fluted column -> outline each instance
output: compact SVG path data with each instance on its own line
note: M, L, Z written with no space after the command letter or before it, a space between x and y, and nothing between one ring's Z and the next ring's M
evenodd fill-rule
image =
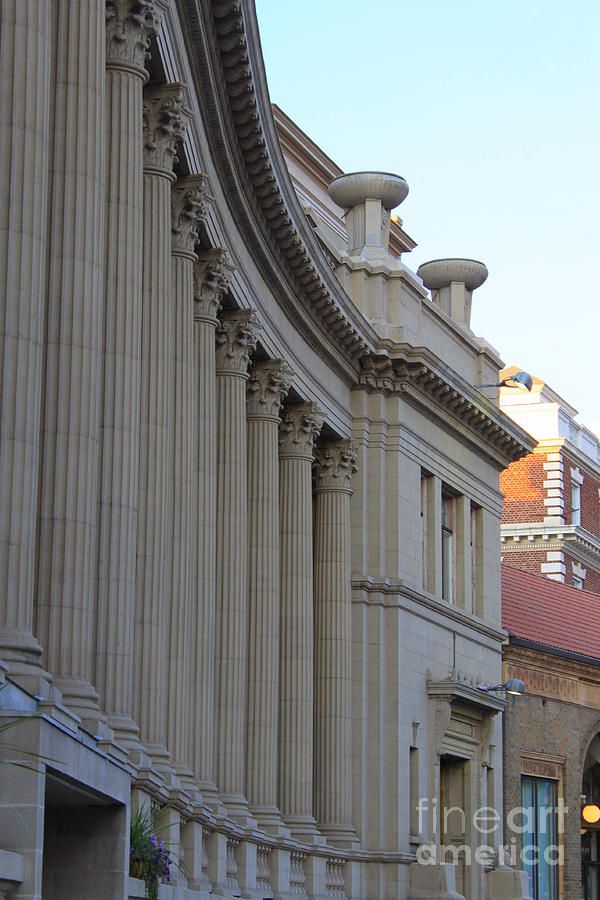
M356 837L352 823L351 754L351 583L350 520L351 478L356 469L356 448L349 440L326 443L318 447L315 457L315 556L314 561L315 603L315 812L321 831L334 843L352 842Z
M56 5L53 90L55 115L52 159L48 262L47 345L41 478L37 605L37 635L44 649L46 665L65 700L83 716L96 715L98 696L92 686L92 643L99 407L100 339L102 296L103 226L102 165L104 140L105 0L82 0L78 5L60 0Z
M137 541L142 305L143 214L143 148L142 121L143 85L147 75L143 64L152 34L157 30L157 0L107 0L106 13L105 214L102 417L99 510L97 609L96 684L110 723L122 739L135 739L137 730L132 718L136 555Z
M0 113L0 277L0 490L2 515L0 525L0 657L7 662L13 675L39 671L41 649L33 634L34 558L35 553L40 413L40 382L42 354L48 173L50 53L50 0L3 0L0 9L0 78L3 86Z
M243 811L245 804L245 733L246 727L248 612L247 555L247 451L246 428L246 385L249 357L256 345L258 329L255 311L243 310L227 314L216 329L217 431L217 512L216 557L217 563L215 692L217 785L226 804L233 811Z
M194 383L193 376L194 354L194 264L197 258L194 251L201 222L206 218L206 179L200 175L179 180L172 188L171 224L173 261L171 302L174 314L173 377L170 396L171 424L169 457L170 491L169 553L170 581L167 590L168 619L167 624L167 744L175 770L182 774L192 774L188 736L190 700L191 639L193 558L192 551L192 528L194 477L193 441L194 437Z
M220 302L228 287L233 272L226 252L222 247L200 251L194 271L194 356L195 378L195 471L193 543L194 575L192 615L190 626L191 646L189 735L190 739L189 758L193 760L194 775L205 798L216 795L214 759L215 616L216 564L216 388L215 333Z
M166 85L145 91L143 102L143 208L142 335L139 476L136 581L134 693L134 717L140 727L140 737L153 759L164 761L167 755L165 722L166 704L166 687L167 559L169 551L169 471L170 453L169 418L174 425L172 402L172 357L174 333L174 307L171 288L171 188L177 143L184 135L186 120L183 89L178 85Z
M316 403L303 403L284 408L279 436L280 518L280 578L281 590L280 656L279 727L279 806L286 822L297 837L306 838L316 834L316 824L313 814L313 719L314 663L312 474L313 445L325 418Z
M248 487L248 608L249 630L248 661L248 713L246 778L248 803L262 827L281 827L281 818L277 804L280 594L279 488L278 433L280 406L289 389L293 375L292 369L283 360L273 360L252 367L247 387Z

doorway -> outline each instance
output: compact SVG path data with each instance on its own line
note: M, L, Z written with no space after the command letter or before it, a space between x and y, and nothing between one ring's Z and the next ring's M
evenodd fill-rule
M467 762L463 759L444 754L440 759L440 799L439 822L440 843L444 849L442 862L455 863L456 891L469 900L471 895L470 882L467 872L467 854L465 847L469 845L467 811L469 807L468 798L468 779Z

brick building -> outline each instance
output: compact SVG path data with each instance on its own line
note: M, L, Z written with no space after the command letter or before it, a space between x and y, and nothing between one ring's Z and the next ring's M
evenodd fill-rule
M510 465L501 475L501 489L505 497L502 519L503 558L512 566L600 594L600 439L592 431L575 421L576 410L539 378L534 378L531 393L504 387L500 391L500 407L539 442L533 452ZM509 367L500 374L504 379L518 367Z
M600 830L581 821L582 800L599 805L600 793L599 735L600 731L600 618L597 613L597 597L589 592L502 564L503 624L510 637L504 652L504 677L524 679L527 694L510 700L504 717L504 790L505 818L509 823L504 844L514 843L518 854L531 848L520 864L528 873L530 895L537 900L590 900L600 895ZM545 847L554 844L562 849L547 856L560 862L556 866L543 859ZM513 817L515 828L510 830L511 811L521 807L533 812ZM545 805L557 811L544 818L545 826L541 826L541 808ZM561 806L565 806L562 834L559 826ZM539 865L527 864L537 854Z

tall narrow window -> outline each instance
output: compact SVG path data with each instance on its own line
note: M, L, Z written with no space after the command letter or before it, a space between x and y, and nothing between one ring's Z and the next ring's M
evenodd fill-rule
M410 816L409 827L411 836L417 836L420 834L419 819L419 770L418 749L415 747L410 747L409 766L410 786L409 784L410 798Z
M571 524L576 525L581 525L581 484L572 481L571 486Z
M442 597L450 603L454 603L454 554L455 550L454 545L454 498L444 495L442 498Z
M428 556L429 552L428 548L427 521L428 484L429 480L423 472L421 475L421 530L422 562L422 583L424 591L429 589L428 568Z
M522 860L529 882L529 895L535 900L558 900L558 864L557 853L552 848L557 847L557 827L558 821L557 798L557 782L550 780L526 776L522 776L522 807L526 810L524 821L525 831L522 836L523 842Z

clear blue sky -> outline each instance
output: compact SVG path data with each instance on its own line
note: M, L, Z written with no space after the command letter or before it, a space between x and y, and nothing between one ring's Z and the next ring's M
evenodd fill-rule
M398 172L409 182L410 194L398 211L418 247L403 258L414 270L426 259L464 255L484 261L491 275L474 296L472 326L498 349L507 364L516 364L544 379L580 412L580 420L589 425L600 420L600 1L574 0L567 4L553 0L421 0L409 3L404 0L303 0L299 2L256 0L270 96L345 171L371 169Z

